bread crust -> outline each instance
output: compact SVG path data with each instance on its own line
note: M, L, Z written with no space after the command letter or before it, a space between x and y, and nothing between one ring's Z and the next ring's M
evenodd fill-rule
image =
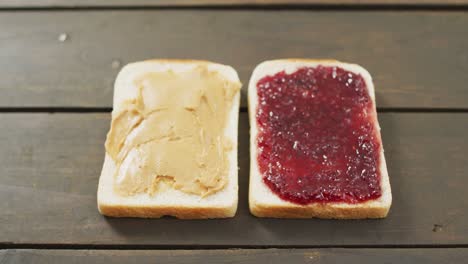
M391 192L386 163L382 147L380 169L382 178L381 183L383 187L387 187L382 191L387 193L383 193L380 199L354 204L330 202L328 203L313 203L306 205L300 205L287 201L282 200L263 183L263 179L258 170L256 142L257 130L255 117L257 104L255 76L257 69L263 67L268 64L280 69L282 64L299 63L332 64L338 66L346 65L348 67L353 67L365 74L366 82L373 82L368 72L363 68L359 66L345 63L332 59L312 59L290 58L267 61L259 64L253 73L249 85L249 93L248 97L250 129L251 158L249 196L249 207L252 214L258 217L283 218L313 218L336 219L353 219L376 218L383 218L387 216L391 205ZM276 196L272 201L260 201L258 188L253 187L258 179L262 188L266 188L269 196ZM369 92L371 97L374 102L374 111L376 111L375 106L375 98L373 84L368 84ZM378 129L380 129L377 118L375 120ZM378 133L378 139L382 142L380 133Z
M285 206L275 205L268 206L254 203L249 207L252 214L258 217L281 218L311 218L334 219L353 219L376 218L383 218L387 216L388 212L388 208L382 207L338 207L328 204L316 204L309 206L300 207L292 206Z
M181 219L199 219L222 218L227 218L235 216L237 206L227 207L194 207L172 206L133 206L115 205L99 204L99 211L104 215L114 217L129 217L152 218L160 218L164 216L172 216Z

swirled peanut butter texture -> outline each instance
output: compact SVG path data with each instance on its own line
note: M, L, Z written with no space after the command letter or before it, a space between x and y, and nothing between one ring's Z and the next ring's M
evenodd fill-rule
M229 169L228 153L233 150L233 143L224 135L235 94L239 91L241 84L229 81L216 72L210 71L203 65L186 72L178 73L171 71L146 73L134 79L134 88L138 90L138 97L124 102L117 112L113 112L111 126L105 145L106 151L116 164L114 179L114 189L119 195L128 196L142 193L155 194L171 188L187 193L205 196L221 190L227 184Z

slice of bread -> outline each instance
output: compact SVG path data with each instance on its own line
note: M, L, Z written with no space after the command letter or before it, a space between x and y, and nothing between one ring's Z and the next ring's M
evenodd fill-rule
M256 116L258 100L257 95L257 84L259 80L266 76L270 76L282 71L289 73L295 72L298 68L305 67L315 67L319 65L328 66L336 66L363 76L368 88L368 92L374 104L374 111L376 111L375 106L375 98L374 87L371 76L365 69L358 65L345 63L333 60L286 59L263 62L256 67L250 79L248 94L250 129L250 171L249 204L251 213L258 217L287 218L324 218L347 219L376 218L381 218L386 217L392 202L391 190L389 180L383 149L380 154L381 162L380 167L382 196L377 199L359 203L353 204L341 202L317 203L312 203L305 205L296 204L282 199L278 196L264 183L257 164L257 147L256 143L257 135L257 125ZM380 129L376 115L375 116L375 125ZM380 133L378 133L378 139L381 143Z
M163 192L152 195L142 193L130 196L120 196L114 192L114 173L116 169L116 165L112 158L106 153L103 167L99 182L97 197L98 209L104 215L116 217L131 217L158 218L166 215L184 219L225 218L234 216L237 210L238 196L237 136L238 132L238 118L240 98L240 91L234 97L228 116L224 134L233 144L232 150L228 154L229 170L227 183L223 189L205 197L187 193L171 188ZM134 83L135 78L149 72L162 72L171 71L178 73L189 71L200 65L206 65L209 71L215 71L230 82L240 83L237 73L232 67L205 61L183 60L150 60L126 65L117 76L114 89L113 111L119 111L126 100L137 98L137 90Z

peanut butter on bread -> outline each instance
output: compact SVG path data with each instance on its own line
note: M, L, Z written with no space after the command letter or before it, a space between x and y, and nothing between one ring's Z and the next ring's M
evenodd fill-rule
M206 66L200 65L188 71L176 73L172 71L160 72L146 72L134 80L134 86L138 91L138 96L124 102L112 115L112 121L105 145L107 153L116 164L114 187L115 192L122 196L130 196L142 193L152 195L170 188L205 197L220 190L227 184L229 167L227 154L235 143L230 141L224 134L234 96L239 91L241 84L228 81L217 72L209 71Z

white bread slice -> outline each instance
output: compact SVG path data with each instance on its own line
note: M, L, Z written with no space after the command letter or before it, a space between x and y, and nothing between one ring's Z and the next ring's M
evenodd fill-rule
M223 189L213 194L203 197L197 195L185 193L171 188L166 191L151 196L146 193L125 197L118 195L114 192L114 172L116 167L112 158L106 153L103 167L99 182L97 197L98 208L102 215L117 217L131 217L158 218L166 215L184 219L225 218L234 216L237 210L238 196L237 136L238 132L238 118L240 98L240 91L235 96L229 113L225 130L225 136L233 142L233 149L228 153L229 167L228 182ZM123 101L137 97L137 90L134 86L134 79L144 73L151 72L162 72L171 70L177 73L189 71L199 65L206 65L210 71L216 71L231 82L240 83L237 73L232 67L205 61L185 60L149 60L129 64L124 67L117 76L114 89L113 111L119 111Z
M345 63L334 60L288 59L282 59L263 62L256 67L250 79L248 91L249 116L250 124L250 171L249 204L251 213L258 217L287 218L311 218L315 217L319 218L346 219L382 218L387 216L392 201L392 197L388 174L383 149L380 154L381 158L380 168L382 196L378 199L356 204L352 204L340 202L324 203L311 203L307 205L299 205L282 199L270 190L268 186L263 182L262 176L259 171L257 161L257 149L256 145L257 131L256 115L258 102L257 93L257 82L264 77L269 75L273 75L283 70L287 73L291 73L302 67L315 67L319 65L328 66L337 66L349 71L359 74L365 79L369 94L374 104L374 110L376 112L374 86L371 77L367 70L358 65ZM380 129L376 115L375 123L380 131ZM379 139L381 143L380 133L378 133Z

